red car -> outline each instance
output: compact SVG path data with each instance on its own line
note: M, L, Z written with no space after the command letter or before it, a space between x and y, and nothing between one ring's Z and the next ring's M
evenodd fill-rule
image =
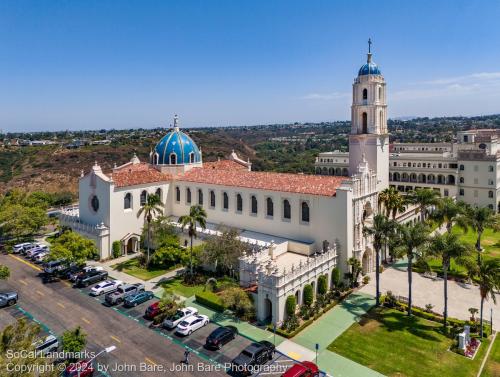
M319 376L319 370L317 366L313 363L309 361L302 361L304 362L299 362L295 364L282 375L282 377L315 377Z
M83 360L75 363L71 363L65 370L62 375L64 377L92 377L94 373L94 369L93 365L88 361L90 360Z
M160 313L159 302L156 302L152 304L146 309L144 317L147 319L153 320L156 316Z

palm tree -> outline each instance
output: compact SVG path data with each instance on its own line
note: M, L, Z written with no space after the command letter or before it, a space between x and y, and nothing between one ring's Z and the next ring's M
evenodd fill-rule
M423 223L418 223L414 225L400 225L398 230L399 244L399 251L408 258L408 266L407 270L408 274L408 315L411 315L412 303L412 267L413 259L421 257L420 251L424 250L429 238L429 228Z
M499 216L495 214L492 210L487 207L477 207L467 206L463 219L464 227L471 228L477 234L477 238L475 246L477 253L477 261L479 265L481 258L481 238L484 231L488 228L493 228L495 232L500 229L500 220Z
M494 303L496 304L495 292L500 290L500 259L482 260L481 258L478 265L470 265L471 269L470 273L476 277L479 284L481 300L480 307L480 331L481 339L483 336L483 311L484 301L491 297Z
M444 286L444 310L443 314L444 318L444 326L445 328L447 323L448 307L447 305L448 301L447 278L448 271L452 259L459 260L470 254L470 245L460 242L459 237L456 235L451 233L451 226L450 231L444 234L437 234L430 240L429 249L430 255L441 257L444 279L443 278Z
M206 221L207 215L205 211L202 206L198 205L190 206L190 211L189 215L184 215L179 218L179 222L183 230L186 226L188 229L188 234L190 238L190 272L191 278L193 275L193 238L197 237L196 228L198 223L202 229L206 229Z
M382 191L379 195L379 204L383 204L385 211L385 215L388 217L392 217L394 220L398 212L404 212L406 209L406 201L404 197L393 187L388 187Z
M463 215L465 211L465 203L461 202L457 202L452 199L448 197L442 199L438 201L436 210L432 213L431 218L438 223L439 227L445 224L448 233L451 233L453 224L456 221L460 227L465 227Z
M150 226L152 221L155 216L163 214L163 207L159 196L154 194L150 194L152 195L148 195L145 203L139 210L136 217L140 217L143 213L146 223L147 221L147 253L146 266L150 265L149 264L150 254Z
M390 220L385 216L381 214L376 214L373 219L373 223L371 227L363 227L363 234L366 236L373 236L373 245L376 257L376 306L380 306L380 252L386 241L391 235L393 233L396 226L394 221Z
M418 189L409 193L408 197L408 201L413 204L417 205L417 213L420 212L420 218L421 222L424 222L428 211L428 207L437 205L440 194L439 192L431 189L423 188L425 189Z

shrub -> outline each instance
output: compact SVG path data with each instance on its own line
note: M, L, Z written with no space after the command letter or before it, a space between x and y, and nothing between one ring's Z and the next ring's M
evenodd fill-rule
M286 302L286 313L289 318L295 314L296 303L296 299L295 295L291 295L287 297Z
M195 295L195 300L200 304L219 312L222 312L227 309L227 308L221 298L217 295L211 292L207 291L196 294Z
M242 289L238 287L233 287L226 290L221 293L221 300L227 308L233 310L238 317L245 319L249 319L253 317L254 311L253 303L248 294Z
M306 284L304 287L303 291L304 299L304 305L310 306L312 304L313 300L313 288L310 284Z
M113 258L117 258L121 256L121 245L120 241L114 241L112 244L112 256Z
M369 283L370 279L370 276L366 275L363 277L363 284L365 284L365 285Z
M325 275L321 275L318 279L318 294L325 294L327 291L327 278Z
M331 278L332 286L338 289L339 288L340 280L340 271L337 267L333 268Z

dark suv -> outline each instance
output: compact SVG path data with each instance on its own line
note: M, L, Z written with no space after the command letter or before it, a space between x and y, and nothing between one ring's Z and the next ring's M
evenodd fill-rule
M109 274L105 271L95 270L91 270L84 274L78 277L78 278L75 283L75 286L80 287L86 287L90 285L107 279Z
M267 341L262 341L260 342L252 343L243 350L232 362L231 371L237 375L241 374L245 375L249 375L256 371L258 366L262 365L271 360L272 360L275 350L275 346L271 343Z

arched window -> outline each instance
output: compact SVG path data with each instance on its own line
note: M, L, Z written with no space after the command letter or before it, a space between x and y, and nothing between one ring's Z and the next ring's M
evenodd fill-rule
M258 205L256 197L253 194L251 197L251 213L253 214L257 214L258 209Z
M243 202L242 203L242 198L241 194L237 194L236 199L236 204L237 210L238 212L242 212Z
M463 184L464 182L464 177L460 177L459 179L459 183Z
M364 88L362 94L362 96L363 100L367 100L368 94L367 95L367 90L368 89Z
M153 161L152 161L154 165L158 164L158 154L154 153L153 156Z
M195 156L193 152L192 151L189 155L189 157L190 163L194 163L195 161Z
M203 205L203 191L200 189L198 189L198 203L199 205Z
M157 188L156 192L155 193L156 196L158 196L159 200L162 201L162 190L161 188Z
M216 203L215 196L215 194L213 190L211 190L210 193L210 205L211 207L215 207Z
M488 193L488 197L491 198L495 197L494 196L494 195L493 191L489 191Z
M99 208L99 200L95 194L91 199L91 207L95 213L96 212L97 212Z
M286 219L291 219L291 207L289 202L286 198L283 202L283 218Z
M228 195L225 191L223 194L223 209L227 210L229 206L229 202Z
M180 196L181 196L179 187L175 187L176 193L176 201L179 202L180 202Z
M191 192L190 188L186 188L186 201L189 205L190 204L192 200L191 196Z
M310 220L310 214L309 207L308 203L304 201L304 202L301 203L301 221L304 222L309 222Z
M146 190L144 190L141 192L140 199L140 204L141 206L145 205L147 201L147 197L148 195Z
M459 170L464 171L465 169L464 165L462 163L459 167Z
M130 209L132 206L132 197L131 193L127 193L124 197L124 209Z
M378 90L378 100L381 101L382 99L382 87L379 87Z
M171 153L170 156L170 164L177 164L177 155L175 153Z
M383 113L384 112L380 111L379 116L379 122L380 130L383 131L384 129L383 124L384 126L384 122Z
M362 133L364 134L368 133L367 128L367 113L365 112L363 112L362 117Z
M267 198L266 201L266 212L267 216L272 217L273 217L274 210L273 206L273 202L271 198Z

